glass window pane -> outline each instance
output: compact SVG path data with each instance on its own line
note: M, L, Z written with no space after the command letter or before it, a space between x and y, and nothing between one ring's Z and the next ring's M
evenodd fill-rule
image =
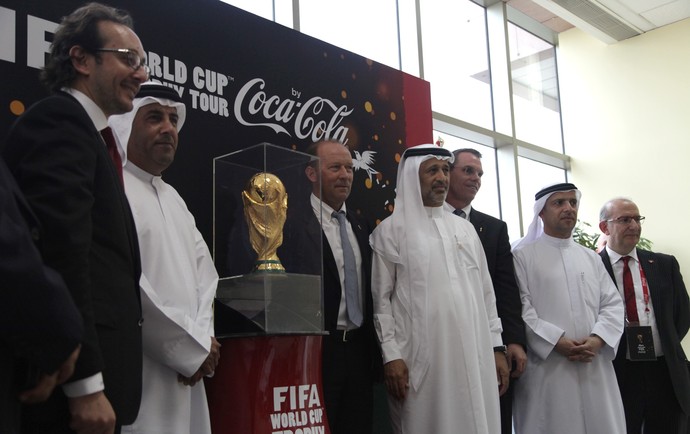
M518 165L520 184L520 192L523 221L523 233L525 235L534 215L534 197L536 193L544 187L548 185L560 182L566 182L565 170L529 159L524 157L518 157Z
M443 147L451 151L463 148L471 148L479 151L482 155L481 161L484 174L481 179L481 187L475 198L472 202L472 206L480 211L498 218L500 218L500 214L495 149L470 141L454 136L436 131L434 131L434 136L438 142L440 138L443 142Z
M421 13L424 78L431 83L432 109L436 112L493 130L490 78L488 60L485 9L468 0L459 0L450 2L421 1Z
M300 0L300 31L334 45L353 52L380 63L399 69L399 56L397 30L396 0Z
M400 35L401 69L407 73L419 77L420 75L419 48L418 43L417 15L416 8L416 0L398 0L399 31Z
M559 95L555 54L557 54L554 46L509 22L508 30L509 38L516 138L561 153L563 152Z
M293 16L292 1L284 0L275 0L275 22L287 27L292 28L294 27Z

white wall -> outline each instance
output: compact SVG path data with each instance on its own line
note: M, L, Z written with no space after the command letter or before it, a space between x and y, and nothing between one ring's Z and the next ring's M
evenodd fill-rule
M584 192L579 218L596 225L600 206L612 196L629 196L638 204L641 214L647 217L642 234L654 242L653 250L676 255L687 284L690 288L690 47L690 18L615 44L607 45L577 29L561 33L559 39L559 71L566 153L572 156L571 180ZM690 338L686 338L684 348L690 348Z

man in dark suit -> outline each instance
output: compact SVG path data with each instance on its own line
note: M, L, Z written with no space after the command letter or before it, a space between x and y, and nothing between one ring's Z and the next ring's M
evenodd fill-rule
M513 259L510 246L506 223L496 218L472 209L471 204L481 186L481 179L483 172L480 152L470 147L454 151L455 160L452 165L449 189L446 199L449 211L469 220L476 229L484 250L495 293L497 310L503 326L502 338L507 347L508 364L512 369L512 384L524 371L527 359L525 351L526 342L525 327L521 314L521 304L519 290L515 279ZM500 397L502 434L512 434L512 400L514 388L511 383L508 391Z
M376 367L381 364L373 323L372 297L370 284L371 268L371 254L368 238L371 230L365 219L346 207L345 202L350 193L353 177L353 163L349 150L339 142L327 140L310 145L306 152L319 158L306 167L306 174L313 187L308 209L299 210L296 217L290 216L287 225L298 231L287 230L285 242L291 253L279 255L287 271L319 275L323 266L323 297L325 329L330 333L323 338L322 357L322 375L325 404L331 434L360 434L372 432L373 409L373 384ZM348 273L348 261L345 243L350 245L354 261L354 273ZM347 293L352 283L357 296L350 298ZM340 220L333 215L342 211L346 218L341 225ZM322 257L313 253L319 251L319 245L322 249ZM346 228L347 234L341 234L341 228ZM349 282L350 276L354 276L354 282ZM347 240L342 240L341 235L345 235Z
M63 281L57 273L44 265L34 243L40 241L40 231L36 221L5 164L0 157L0 282L2 302L0 306L0 432L7 434L19 433L20 400L24 403L36 403L47 399L55 386L65 381L72 374L79 351L79 343L83 333L82 319Z
M687 417L690 413L690 378L686 365L687 359L680 343L690 328L690 304L677 261L673 256L637 249L643 220L635 203L626 198L616 198L607 202L601 209L599 227L607 237L606 248L601 251L600 255L607 270L618 287L626 306L626 328L613 363L622 397L628 434L673 434L686 432ZM629 335L633 337L635 345L629 346Z
M142 44L132 29L132 21L127 13L92 2L64 17L54 36L49 58L41 78L54 94L31 107L11 128L2 154L44 230L41 251L44 262L62 275L83 318L85 332L73 379L54 392L45 404L25 408L22 430L35 433L80 432L119 432L120 425L131 423L137 415L141 391L141 311L138 286L140 265L136 232L120 176L122 165L119 153L105 131L108 115L131 111L133 98L148 75Z

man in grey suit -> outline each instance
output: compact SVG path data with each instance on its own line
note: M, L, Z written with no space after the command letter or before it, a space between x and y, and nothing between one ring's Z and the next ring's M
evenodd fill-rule
M515 278L513 261L506 223L494 217L480 212L472 207L471 204L480 188L483 171L480 152L470 148L454 150L455 160L451 167L450 185L446 201L446 208L453 213L469 220L475 228L483 247L496 298L497 311L503 326L502 338L507 347L507 356L513 384L524 370L527 358L524 348L526 347L525 325L521 315L521 304L519 290ZM500 397L502 434L512 434L512 399L514 387L511 383L508 391Z
M637 249L641 231L641 224L644 220L634 202L625 198L615 198L605 203L600 212L600 228L608 237L606 248L600 254L605 266L623 297L626 307L626 322L625 333L620 343L614 364L624 406L628 434L666 434L686 432L687 416L690 412L690 379L686 365L687 359L680 343L690 327L690 303L677 261L674 256Z

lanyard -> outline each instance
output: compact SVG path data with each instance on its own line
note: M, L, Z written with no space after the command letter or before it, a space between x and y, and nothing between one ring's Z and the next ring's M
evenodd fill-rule
M638 259L638 268L640 273L640 277L643 291L643 298L645 306L645 314L647 317L648 323L649 325L649 318L650 312L649 305L650 297L649 293L649 289L645 273Z

